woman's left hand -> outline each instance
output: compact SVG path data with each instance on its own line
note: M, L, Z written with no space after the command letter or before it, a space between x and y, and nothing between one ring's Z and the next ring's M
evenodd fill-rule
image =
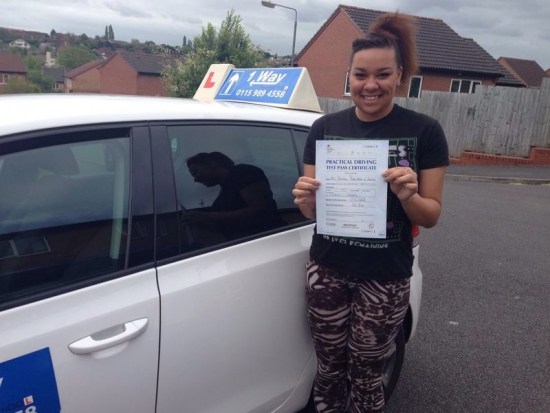
M406 201L418 192L418 182L417 175L410 167L395 167L386 170L381 174L390 185L391 191L397 196L400 201Z

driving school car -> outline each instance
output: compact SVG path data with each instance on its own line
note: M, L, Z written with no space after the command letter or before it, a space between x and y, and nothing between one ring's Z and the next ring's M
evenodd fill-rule
M303 216L293 202L292 187L302 172L301 159L309 127L320 115L306 69L236 69L225 65L211 67L194 99L92 95L24 95L0 97L0 321L0 411L19 412L192 412L297 412L308 403L317 362L307 326L304 297L305 269L314 223ZM200 152L221 152L238 164L254 165L265 173L277 208L277 226L244 232L232 226L189 225L183 216L190 211L208 211L220 191L193 181L185 160ZM388 396L393 390L402 366L405 343L415 332L420 304L422 275L418 266L418 246L414 246L415 260L409 311L392 356L387 362L384 380Z

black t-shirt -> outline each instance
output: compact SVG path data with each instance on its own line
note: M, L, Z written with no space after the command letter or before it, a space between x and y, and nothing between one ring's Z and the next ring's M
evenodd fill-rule
M244 164L238 164L231 168L228 172L222 184L220 185L221 189L217 197L212 205L211 211L231 211L243 208L247 205L240 193L241 190L250 185L259 182L268 182L267 178L261 169L252 165Z
M388 167L407 166L417 172L421 170L449 165L448 148L444 133L439 123L434 118L394 105L392 111L382 119L370 122L361 121L355 114L355 107L323 116L315 121L308 136L304 153L304 164L315 165L316 140L364 139L375 140L389 140ZM411 277L413 263L411 222L406 215L399 200L388 187L386 239L375 239L338 237L318 234L315 228L310 254L315 261L339 271L357 277L381 280L393 280Z
M210 208L211 211L216 212L221 211L225 212L238 210L248 206L241 194L241 191L248 186L260 182L264 182L270 190L262 196L270 197L269 202L270 207L268 211L263 211L257 216L252 216L245 221L237 221L226 224L224 229L234 238L272 228L276 225L277 210L277 206L270 188L269 182L264 172L259 168L255 166L246 164L238 164L231 168L228 172L221 186L220 192Z

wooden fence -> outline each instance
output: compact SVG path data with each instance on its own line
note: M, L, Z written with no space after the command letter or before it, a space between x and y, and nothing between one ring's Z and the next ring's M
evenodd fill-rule
M432 116L440 122L446 134L451 157L459 157L464 150L489 154L522 157L528 157L531 146L550 148L550 78L545 78L540 89L535 89L489 86L478 86L475 93L471 94L426 91L422 92L421 98L394 98L394 102L401 106ZM324 98L320 97L319 102L324 113L330 113L352 106L351 100Z

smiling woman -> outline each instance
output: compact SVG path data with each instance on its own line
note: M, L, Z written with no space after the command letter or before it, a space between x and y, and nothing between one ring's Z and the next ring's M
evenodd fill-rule
M357 413L384 411L383 375L385 366L389 364L406 315L414 258L412 249L415 224L430 228L436 224L440 214L444 172L448 161L448 149L442 128L436 120L395 105L393 99L398 85L416 71L413 17L397 14L382 14L373 24L368 35L353 42L349 71L350 93L355 106L343 111L326 115L314 122L308 137L304 153L304 176L300 177L293 191L295 202L307 218L316 218L316 202L328 203L328 199L317 200L316 193L322 182L315 178L317 140L385 140L389 147L388 168L381 174L388 183L385 238L375 239L328 235L315 231L306 270L307 278L306 294L310 327L318 359L318 369L313 392L317 412L346 411ZM351 210L332 208L336 221L338 215L353 214Z
M389 114L393 106L392 101L397 88L400 84L403 68L397 67L396 60L396 53L394 49L386 48L378 48L374 49L367 49L361 50L355 53L349 77L350 87L350 93L356 106L356 114L361 121L375 121Z

